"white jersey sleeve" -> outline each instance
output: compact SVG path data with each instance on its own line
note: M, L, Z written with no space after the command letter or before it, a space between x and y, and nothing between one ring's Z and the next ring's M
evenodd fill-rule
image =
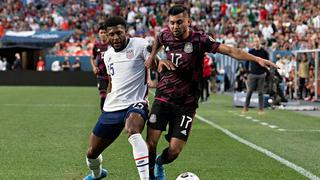
M111 76L111 85L112 83L111 92L107 96L105 101L103 110L107 112L111 112L126 109L131 105L135 103L141 102L148 103L147 98L148 91L147 80L147 72L144 63L149 54L147 50L147 41L142 38L130 38L129 42L126 47L126 48L119 52L115 52L113 48L109 48L104 54L104 61L107 69L107 73Z
M148 50L148 46L150 45L148 41L146 40L141 42L143 43L141 44L142 46L142 52L143 50L142 54L144 59L146 60L150 54L150 52Z

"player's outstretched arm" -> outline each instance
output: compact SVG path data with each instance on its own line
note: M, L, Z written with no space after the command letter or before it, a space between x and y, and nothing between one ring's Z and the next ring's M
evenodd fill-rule
M155 39L154 44L153 42L152 50L148 58L145 62L145 66L149 69L151 69L155 67L157 67L156 57L158 52L160 49L162 45L159 41L158 36Z
M217 52L221 53L222 54L228 55L238 60L241 60L254 61L258 63L263 67L272 67L279 68L274 63L268 60L252 55L248 53L237 48L232 47L222 44L221 43L217 50Z

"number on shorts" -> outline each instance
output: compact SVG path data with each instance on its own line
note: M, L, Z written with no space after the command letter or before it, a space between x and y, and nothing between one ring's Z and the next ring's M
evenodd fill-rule
M133 106L134 108L143 109L144 107L143 103L142 103L138 102L140 103L135 103Z
M192 122L192 118L191 117L186 115L182 115L182 120L180 126L181 127L183 127L184 123L185 125L184 129L185 128L186 130L190 122Z

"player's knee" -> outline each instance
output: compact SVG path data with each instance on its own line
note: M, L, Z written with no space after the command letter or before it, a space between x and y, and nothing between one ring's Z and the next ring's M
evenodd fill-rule
M139 128L138 128L134 126L129 126L131 127L126 127L125 129L128 135L128 137L129 137L134 134L140 133Z
M128 135L128 137L129 137L134 134L140 133L139 129L134 127L129 127L125 129L127 130L126 131Z
M143 128L144 124L143 120L140 115L135 113L131 113L127 119L127 122L125 126L125 129L129 137L134 134L141 133ZM141 122L138 121L141 119Z

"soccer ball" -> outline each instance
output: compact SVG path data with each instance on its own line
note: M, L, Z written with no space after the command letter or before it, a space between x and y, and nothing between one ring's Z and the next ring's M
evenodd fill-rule
M188 172L186 172L181 174L175 179L178 180L200 180L200 178L196 175L194 173Z

